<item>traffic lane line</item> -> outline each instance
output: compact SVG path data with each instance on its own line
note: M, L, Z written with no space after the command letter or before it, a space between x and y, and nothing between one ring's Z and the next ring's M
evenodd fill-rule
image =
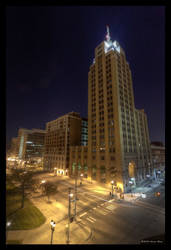
M95 221L96 221L96 219L90 216L89 217L89 218Z
M88 217L85 219L88 220L92 223L94 223L96 222L92 220Z
M88 213L86 212L82 214L78 217L81 217L85 215L86 214Z

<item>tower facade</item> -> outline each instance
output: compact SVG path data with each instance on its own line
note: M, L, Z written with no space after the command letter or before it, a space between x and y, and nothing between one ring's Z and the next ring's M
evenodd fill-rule
M109 32L109 27L107 27L107 31L106 40L95 48L95 57L88 73L88 174L90 178L102 183L111 184L109 183L113 180L117 189L125 192L147 175L150 175L152 166L150 146L147 121L144 111L142 112L135 109L134 100L131 71L128 63L126 59L125 53L117 41L112 42ZM137 123L142 115L143 123L141 123L144 142L140 157L139 139L138 135L139 129L139 123Z

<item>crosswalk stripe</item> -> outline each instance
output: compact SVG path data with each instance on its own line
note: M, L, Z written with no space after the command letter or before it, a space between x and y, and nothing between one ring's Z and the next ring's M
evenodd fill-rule
M86 212L82 214L78 217L81 217L85 215L86 214L88 213Z
M98 212L104 215L108 214L107 213L103 211L99 210L98 211Z
M93 223L96 221L91 220L89 217L87 218L86 219Z
M96 221L96 219L91 217L90 215L89 218L95 221Z
M108 206L107 205L106 209L113 210L115 210L113 209L117 208L112 205Z

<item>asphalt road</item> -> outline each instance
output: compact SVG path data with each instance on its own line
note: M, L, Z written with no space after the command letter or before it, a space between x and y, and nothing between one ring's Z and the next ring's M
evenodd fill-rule
M157 187L152 190L145 195L147 195L145 199L142 198L139 200L144 201L147 203L158 206L162 208L165 208L165 186L160 185L160 186ZM157 196L156 198L155 193L156 192L160 192L160 196Z
M163 234L165 226L164 218L164 214L158 214L158 216L151 210L149 210L143 207L135 206L127 206L119 205L112 202L110 206L109 203L104 205L90 211L88 213L81 217L83 222L84 223L92 228L92 237L88 243L91 244L140 244L141 240L148 237L156 235Z
M164 205L164 187L160 186L154 190L149 192L146 199L141 199L133 204L125 202L119 203L115 201L109 202L108 190L105 192L103 188L96 193L91 184L87 185L78 186L77 217L82 225L86 225L92 229L92 236L86 244L140 244L141 240L148 237L165 233L165 220ZM45 205L45 199L39 200L38 203L42 205L43 213L47 213L48 218L54 218L58 224L62 223L67 218L68 210L68 187L72 187L74 193L74 180L51 176L46 174L38 177L38 178L53 181L59 183L58 193L52 197L52 203L48 209ZM155 197L153 193L160 190L161 194L161 197ZM74 214L74 201L71 205L71 214ZM55 201L57 201L57 206L55 202ZM60 218L59 215L63 215Z

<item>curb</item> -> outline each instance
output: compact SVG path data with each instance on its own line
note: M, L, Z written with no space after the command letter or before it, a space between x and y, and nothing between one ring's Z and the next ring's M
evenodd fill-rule
M90 233L88 237L85 241L88 241L92 236L92 231L90 227Z

